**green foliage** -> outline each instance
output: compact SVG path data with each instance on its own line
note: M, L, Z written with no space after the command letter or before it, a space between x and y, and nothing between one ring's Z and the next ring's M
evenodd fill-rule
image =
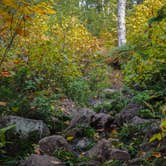
M89 93L91 92L90 89L88 82L84 79L80 78L79 78L72 80L72 79L69 81L65 88L65 91L68 97L72 99L74 101L81 104L87 103L89 98L91 94Z
M150 100L151 94L150 96L151 92L152 91L138 91L135 95L132 100L136 102L141 103L144 101L146 101Z
M125 124L121 129L119 133L118 132L119 137L123 142L128 144L132 142L131 141L135 142L137 145L141 144L142 138L142 134L141 136L142 132L141 134L141 129L145 127L146 123L145 125L143 124L135 126L137 125L129 125Z
M106 112L112 114L110 115L114 115L122 110L122 108L123 108L127 105L130 100L130 99L125 96L120 92L122 91L116 91L118 92L108 93L109 94L105 93L100 96L102 97L101 100L103 100L101 103L94 105L94 110L97 112Z
M128 62L124 66L124 70L125 78L126 82L132 86L135 85L145 88L154 89L163 89L166 82L165 77L165 71L166 67L165 62L165 33L166 22L164 18L159 22L153 22L153 24L148 24L149 19L156 17L157 19L162 12L164 8L164 0L151 1L153 0L147 0L140 5L136 6L134 12L131 13L128 18L128 44L132 45L134 46L133 53L129 54L130 58ZM137 24L135 21L137 18Z
M122 166L123 164L123 162L118 160L114 160L112 161L106 162L101 166Z
M82 156L82 157L75 156L77 155L72 153L73 152L68 152L62 149L61 149L59 150L58 150L54 152L54 156L61 160L66 164L64 165L74 166L76 164L80 164L78 165L85 164L86 164L86 163L89 159L85 157Z
M154 114L151 110L147 109L143 109L145 110L140 110L138 114L140 117L145 118L154 118L156 116Z
M108 72L110 69L105 65L104 64L101 60L94 62L94 64L96 63L95 67L90 70L87 75L90 88L92 92L93 93L95 93L92 95L96 95L98 96L102 91L102 90L110 85L109 80L109 76Z
M15 127L15 125L10 125L10 126L3 128L0 129L0 151L1 153L5 151L2 150L3 146L4 148L5 146L8 142L6 140L6 134L5 136L6 132Z
M88 127L80 126L81 129L83 134L82 136L90 138L94 138L96 132L94 131L96 130L90 127Z

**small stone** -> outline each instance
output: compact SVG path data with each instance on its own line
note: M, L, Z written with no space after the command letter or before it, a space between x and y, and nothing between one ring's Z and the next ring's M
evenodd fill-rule
M114 122L120 126L121 125L124 123L129 123L129 121L137 115L139 110L143 107L142 106L138 104L134 103L129 103L122 111L115 116L115 120Z
M97 113L99 114L94 114L96 115L92 116L91 121L91 126L97 129L101 129L104 128L102 129L110 128L110 127L113 122L113 118L108 114L102 113Z
M150 122L150 120L139 118L141 117L136 116L135 117L131 119L130 124L132 125L136 125L148 123Z
M110 141L106 140L107 139L102 139L101 141L100 139L96 145L95 144L93 148L89 150L86 154L89 158L98 160L98 161L102 162L110 159L111 153L111 145Z
M46 137L40 140L39 143L39 147L42 153L50 155L54 155L52 154L57 150L64 149L62 150L68 151L72 151L72 148L71 147L63 136L57 135L51 135L53 136Z
M7 117L2 117L0 120L0 128L7 127L5 126L15 125L14 134L20 137L21 139L24 138L24 139L29 137L32 133L36 135L40 138L44 138L42 137L47 136L51 133L50 132L48 128L45 123L41 120L36 120L32 119L24 118L17 116L5 116Z
M111 158L114 160L121 160L126 161L130 159L130 156L128 152L123 150L117 149L112 149L111 154Z
M58 159L54 157L46 155L42 155L32 154L29 158L20 164L20 166L64 166L64 164Z
M90 124L92 116L96 115L95 114L95 112L87 108L83 108L79 110L73 114L73 117L70 124L69 128L73 128L79 126L77 125L82 125L86 126L84 125L88 126Z
M85 138L84 138L80 140L79 140L76 145L76 148L80 150L83 150L87 148L87 147L90 143L89 139Z

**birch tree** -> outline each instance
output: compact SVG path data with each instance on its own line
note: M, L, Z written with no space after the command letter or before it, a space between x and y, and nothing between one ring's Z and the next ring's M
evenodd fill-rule
M118 47L120 47L126 44L126 27L125 23L126 7L126 0L118 0Z

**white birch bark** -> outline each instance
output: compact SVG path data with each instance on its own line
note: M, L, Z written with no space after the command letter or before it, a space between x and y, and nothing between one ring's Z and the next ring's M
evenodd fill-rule
M126 44L126 24L125 20L126 10L126 0L118 0L118 47L120 47Z

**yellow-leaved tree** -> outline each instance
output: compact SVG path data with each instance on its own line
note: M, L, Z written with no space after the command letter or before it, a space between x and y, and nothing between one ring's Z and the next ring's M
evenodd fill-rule
M8 52L13 44L14 41L17 35L21 35L23 36L27 35L28 31L28 24L33 22L33 18L34 19L36 15L41 14L54 14L55 12L51 7L49 3L39 1L38 4L36 1L32 0L27 2L26 0L2 0L0 3L0 33L1 39L0 37L1 43L1 45L0 45L2 52L1 50L0 62L0 66L1 66L6 57Z
M161 79L162 80L163 80L162 76L164 72L166 63L165 55L166 41L165 35L166 31L166 21L165 19L161 19L158 21L151 21L155 18L159 17L161 9L165 9L165 0L145 0L142 4L138 5L136 5L132 13L128 16L127 21L127 36L128 44L132 45L134 48L134 53L132 53L131 59L126 67L125 71L126 75L126 79L129 83L134 82L140 85L145 84L150 81L154 80L155 83ZM153 82L152 85L154 85Z

